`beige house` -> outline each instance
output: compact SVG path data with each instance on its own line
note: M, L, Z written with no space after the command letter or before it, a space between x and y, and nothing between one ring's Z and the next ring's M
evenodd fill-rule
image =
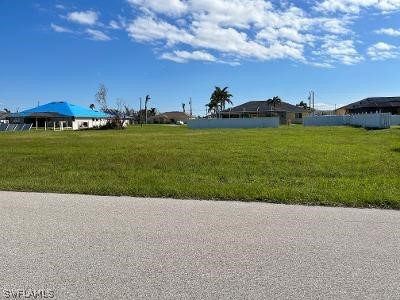
M283 101L274 105L267 100L263 101L250 101L235 107L224 110L220 114L222 118L245 118L268 117L273 117L278 116L280 119L280 124L286 124L290 123L297 124L303 124L303 118L311 114L310 110L284 102Z
M167 112L159 114L155 116L148 118L148 123L153 124L176 124L177 122L181 122L186 123L190 118L190 116L183 112L175 111L171 112Z
M7 112L1 111L0 112L0 123L8 123L7 117L8 119L9 115Z

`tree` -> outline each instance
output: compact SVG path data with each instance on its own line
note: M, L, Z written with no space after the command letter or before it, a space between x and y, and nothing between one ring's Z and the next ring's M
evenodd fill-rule
M220 87L216 86L210 98L210 103L208 104L209 112L213 111L217 113L225 109L227 103L229 104L233 104L233 103L230 98L234 96L228 92L228 87L224 87L222 90Z
M150 117L153 116L157 115L157 109L153 107L149 110L148 109L148 114Z
M149 95L146 95L145 102L145 124L147 124L148 113L147 106L148 103L151 99Z
M130 108L126 105L124 105L125 115L130 117L134 117L136 113L135 110Z
M92 110L96 109L95 108L95 104L90 104L89 108Z
M186 104L184 103L182 103L182 108L184 114L185 112L185 108Z
M278 96L274 96L274 97L267 100L267 104L268 102L271 106L272 104L275 110L276 106L279 106L282 102L281 98Z
M101 83L97 92L95 95L95 98L97 102L98 102L100 106L102 111L104 112L109 109L108 108L107 101L107 97L108 91L106 87L103 83Z
M133 109L124 104L123 110L125 115L125 118L128 119L130 124L134 124L135 119L137 119L137 112Z
M136 112L132 115L134 118L135 122L140 123L145 117L146 113L145 109L142 109ZM150 117L156 116L158 113L156 108L153 107L147 110L147 116Z
M211 100L210 103L209 103L206 105L208 109L208 112L211 113L212 113L212 112L216 114L218 109L218 104L215 100Z
M4 107L4 111L7 113L11 113L11 111L9 109L5 108Z
M123 129L126 116L125 115L123 109L124 104L122 99L117 99L117 106L116 108L112 108L108 106L107 99L108 90L104 84L100 84L97 92L95 95L96 100L100 106L102 111L105 113L110 115L111 117L107 124L104 128L109 128L113 129L115 128L119 129Z
M302 101L298 104L296 104L296 106L301 107L305 109L308 109L309 108L306 102Z

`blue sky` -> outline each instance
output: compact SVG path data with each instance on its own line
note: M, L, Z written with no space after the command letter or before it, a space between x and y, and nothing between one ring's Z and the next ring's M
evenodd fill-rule
M278 95L284 100L294 104L306 99L310 90L315 90L317 107L330 108L371 96L398 96L400 87L400 0L324 0L320 1L208 0L151 0L75 1L49 0L40 1L18 0L0 0L0 109L22 110L52 101L63 100L86 106L95 102L94 96L100 83L104 83L109 89L109 102L112 106L119 97L129 106L138 109L140 97L150 94L152 99L150 105L162 111L180 110L182 101L188 103L190 96L193 100L194 112L202 115L205 111L205 106L215 85L229 87L236 105L249 100L261 100Z

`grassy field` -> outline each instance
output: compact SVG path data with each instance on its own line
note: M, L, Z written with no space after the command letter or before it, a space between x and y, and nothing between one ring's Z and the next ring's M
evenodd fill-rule
M329 205L335 206L400 208L400 128L376 131L348 127L306 128L302 126L284 127L276 129L228 130L191 130L185 127L150 126L132 127L123 131L39 132L0 134L0 190L76 193L211 199L240 200Z

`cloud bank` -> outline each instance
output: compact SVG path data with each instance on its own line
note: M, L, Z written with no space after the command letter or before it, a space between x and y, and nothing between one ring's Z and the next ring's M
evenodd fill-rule
M186 63L190 61L199 61L237 65L244 61L260 61L283 60L320 67L330 68L340 65L355 65L367 60L382 60L396 58L398 46L389 44L384 41L377 40L367 45L358 31L357 23L364 18L373 15L396 14L400 9L400 0L348 0L296 1L292 0L282 1L252 0L126 0L125 4L131 8L130 12L101 23L99 12L92 9L71 11L66 16L67 21L86 27L83 31L94 41L109 41L113 39L108 31L125 31L133 42L149 44L158 58L180 63ZM370 36L400 37L400 29L388 28L375 28L370 32ZM57 32L69 33L70 29L60 25L51 24L51 28Z

